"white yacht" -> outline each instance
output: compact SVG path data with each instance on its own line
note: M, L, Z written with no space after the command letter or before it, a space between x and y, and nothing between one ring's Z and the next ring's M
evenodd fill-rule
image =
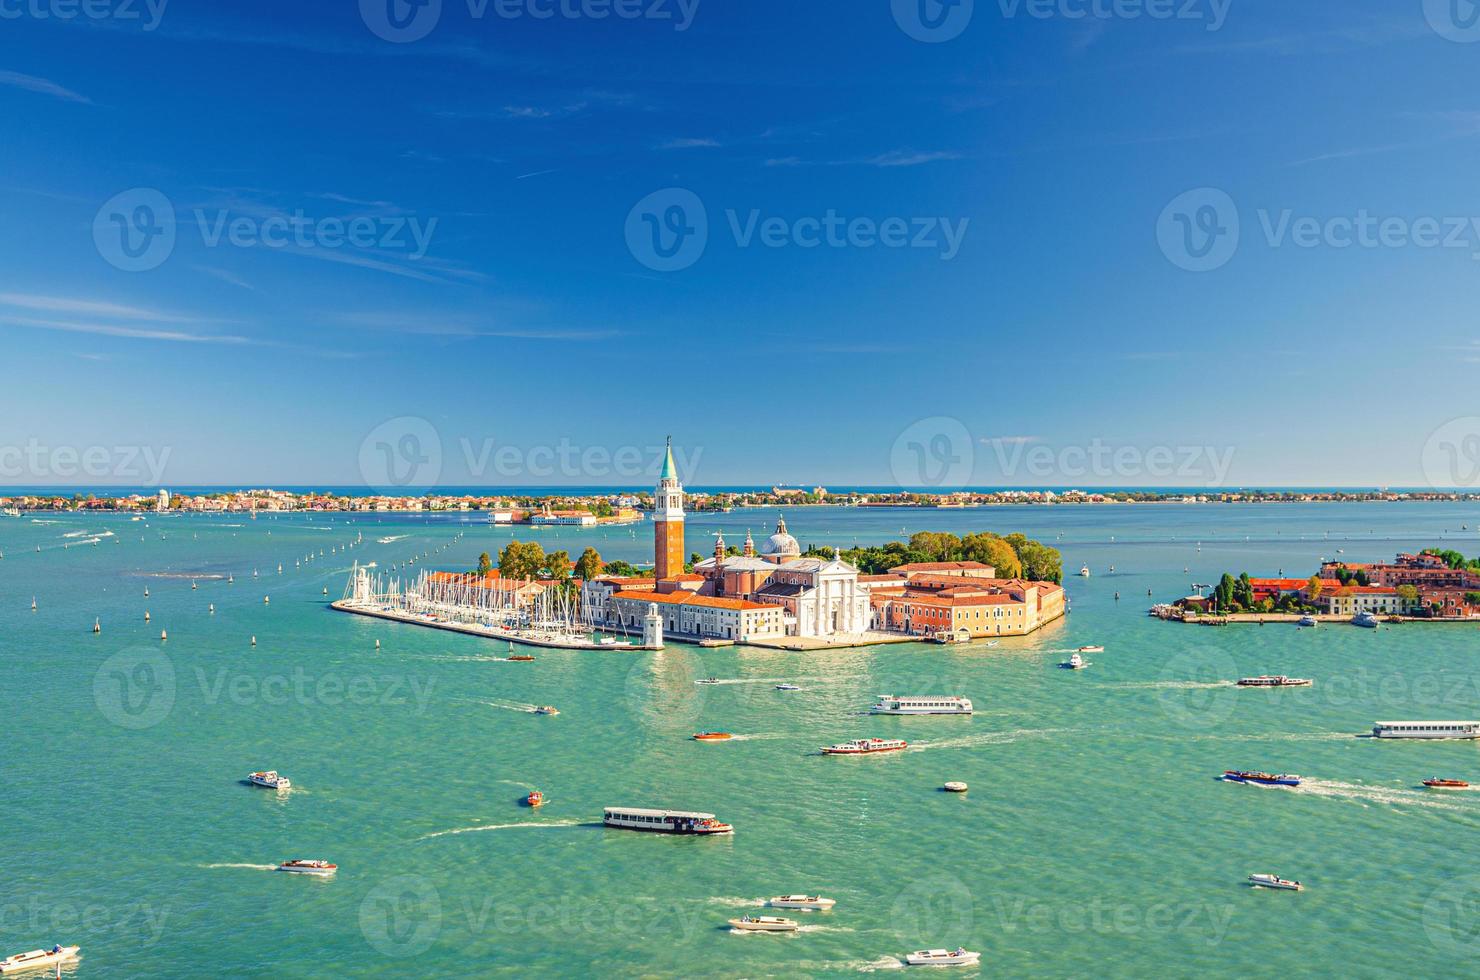
M1078 573L1082 577L1087 578L1091 576L1091 572L1088 566L1082 566Z
M980 958L980 953L959 947L954 950L938 949L919 950L906 955L905 962L911 966L944 966L976 964Z
M1250 886L1299 891L1304 888L1300 882L1283 879L1276 875L1270 874L1256 873L1248 876Z
M733 833L733 827L716 819L713 813L622 807L605 807L603 821L607 827L662 833L706 835Z
M75 958L80 950L79 946L65 946L55 945L49 950L36 950L7 957L0 961L0 974L12 974L34 969L57 966L66 961Z
M891 695L879 695L879 701L870 707L870 714L899 715L920 715L925 714L948 715L969 715L973 713L973 706L970 699L960 696L900 696Z
M281 775L275 771L252 772L248 777L248 781L254 785L277 790L286 790L291 788L291 782L289 778Z
M1060 666L1067 669L1076 670L1082 669L1090 665L1077 651L1071 655L1069 660L1060 664Z
M306 874L325 877L334 875L337 871L337 865L323 860L314 860L296 859L284 862L278 866L278 870L291 873Z
M769 899L767 903L768 907L799 910L816 911L830 911L836 904L834 899L819 896L797 895L784 895Z
M1442 739L1480 739L1480 721L1379 721L1374 723L1372 734L1378 738Z
M22 516L21 511L16 507L7 507L0 511L5 517L18 518Z
M794 920L780 917L766 916L754 916L747 915L737 918L728 920L729 925L736 930L762 932L796 932L799 928L799 924Z

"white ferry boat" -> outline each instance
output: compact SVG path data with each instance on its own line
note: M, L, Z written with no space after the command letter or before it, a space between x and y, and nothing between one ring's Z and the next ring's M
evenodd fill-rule
M944 966L976 964L980 958L980 953L959 947L954 950L938 949L921 950L906 954L905 963L911 966Z
M252 772L248 777L248 781L254 785L271 789L282 790L290 789L292 784L289 778L281 775L275 771Z
M1238 687L1270 688L1292 686L1310 686L1313 682L1309 679L1288 677L1284 675L1262 675L1255 677L1247 677L1239 679L1236 683Z
M818 911L830 911L836 904L834 899L818 896L796 895L786 895L770 898L767 903L768 907L799 910Z
M297 859L286 861L279 865L278 870L291 873L307 874L319 876L333 876L337 871L337 865L323 860L312 860Z
M718 821L713 813L621 807L606 807L604 811L603 823L608 827L653 832L689 835L728 834L734 832L731 825Z
M870 707L870 714L901 715L917 715L926 714L949 715L969 715L973 713L973 706L970 699L960 696L913 696L879 695L879 701Z
M49 950L36 950L7 957L0 961L0 974L13 974L33 969L56 966L68 960L75 958L80 950L79 946L65 946L55 945Z
M869 738L871 739L859 739L824 747L820 750L827 755L859 755L903 750L909 746L905 740Z
M729 925L736 930L762 932L796 932L799 928L799 924L794 920L786 918L769 916L754 916L747 915L737 918L728 920Z
M1480 739L1480 721L1379 721L1373 724L1372 736L1379 738L1443 739Z

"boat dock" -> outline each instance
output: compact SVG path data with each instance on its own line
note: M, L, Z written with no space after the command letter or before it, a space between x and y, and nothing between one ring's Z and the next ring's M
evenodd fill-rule
M513 629L481 623L452 620L425 613L413 613L391 607L364 603L351 599L340 599L329 604L335 610L415 625L424 626L506 641L522 645L558 649L599 650L619 652L658 649L635 644L630 641L619 640L603 643L583 635L570 635L538 629Z

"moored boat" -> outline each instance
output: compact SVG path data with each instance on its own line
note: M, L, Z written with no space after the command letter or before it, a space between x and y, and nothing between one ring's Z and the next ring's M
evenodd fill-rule
M1376 616L1369 612L1361 612L1352 617L1350 621L1351 624L1363 628L1376 629L1380 626L1380 621Z
M828 755L860 755L903 750L909 746L907 741L896 739L888 739L870 738L868 739L858 739L823 747L822 753Z
M870 714L904 715L941 714L970 715L974 710L970 699L960 696L912 696L880 695L878 702L871 706Z
M731 733L723 732L701 732L691 736L692 740L701 741L719 741L728 740L733 737Z
M280 863L278 870L285 872L315 875L320 876L331 876L337 872L337 865L323 860L314 860L296 859Z
M62 946L58 943L49 950L35 950L10 956L0 961L0 974L12 974L35 969L55 966L76 957L80 949L79 946Z
M968 783L961 781L949 781L944 783L942 789L948 792L959 793L968 792Z
M1267 785L1290 786L1300 786L1302 776L1287 774L1274 774L1258 771L1244 771L1230 770L1224 772L1222 778L1229 781Z
M254 785L277 790L286 790L291 788L291 782L289 778L281 775L275 771L252 772L248 777L248 781Z
M1260 676L1240 678L1237 682L1237 686L1244 687L1268 688L1292 686L1311 686L1312 680L1303 678L1294 678L1283 675L1258 675Z
M1469 783L1462 780L1440 778L1438 777L1433 777L1423 780L1423 785L1430 788L1459 789L1469 788Z
M911 966L939 966L968 965L978 963L981 954L958 946L955 950L937 949L920 950L906 954L905 963Z
M1299 891L1303 889L1301 882L1283 879L1276 875L1270 874L1256 873L1248 876L1249 883L1254 887L1259 887Z
M745 915L738 918L728 920L729 925L736 930L756 932L793 932L799 930L799 924L794 920L782 917Z
M767 903L768 907L798 910L817 911L827 911L832 909L837 902L833 899L819 896L799 895L785 895L771 898Z
M1298 627L1316 627L1319 625L1319 621L1313 615L1303 615L1297 622Z
M605 826L622 829L685 835L708 835L733 833L733 827L716 819L713 813L690 811L677 811L624 807L605 807L603 821Z

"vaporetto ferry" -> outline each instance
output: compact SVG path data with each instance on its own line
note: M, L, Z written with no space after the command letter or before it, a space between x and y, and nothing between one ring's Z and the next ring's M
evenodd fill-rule
M615 828L662 833L693 835L728 834L733 832L733 827L716 819L713 813L622 807L606 807L604 811L604 825Z
M878 702L871 706L870 714L899 715L919 715L924 714L947 715L969 715L973 713L973 703L967 698L959 696L910 696L880 695Z
M1374 723L1372 734L1378 738L1438 739L1480 739L1480 721L1379 721Z

